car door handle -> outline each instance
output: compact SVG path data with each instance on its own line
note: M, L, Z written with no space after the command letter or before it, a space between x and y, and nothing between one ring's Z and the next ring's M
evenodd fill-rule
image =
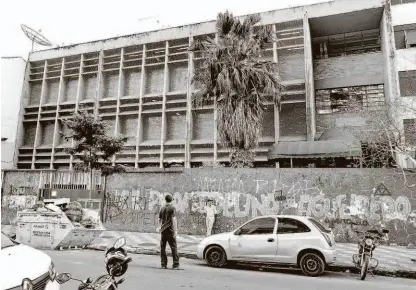
M276 240L274 238L270 238L266 241L270 242L274 242Z

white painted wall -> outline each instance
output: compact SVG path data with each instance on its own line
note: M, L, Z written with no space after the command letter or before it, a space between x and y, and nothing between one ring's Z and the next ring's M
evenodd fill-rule
M393 26L396 26L408 24L412 24L416 22L416 17L415 19L416 11L416 3L408 3L406 4L396 5L392 5L391 9Z
M391 7L393 26L412 24L416 23L416 3L407 3L409 4L395 5ZM396 50L395 55L396 71L401 71L416 70L416 48ZM402 108L396 115L400 126L403 126L402 119L412 118L416 118L416 96L414 97L398 97L399 104ZM406 155L399 155L397 162L403 167L415 168L416 166ZM411 108L408 110L404 109L406 108Z
M8 138L7 140L1 142L1 162L2 160L1 168L4 169L13 168L13 161L18 122L24 77L25 73L26 61L19 57L15 57L11 58L1 58L1 138Z

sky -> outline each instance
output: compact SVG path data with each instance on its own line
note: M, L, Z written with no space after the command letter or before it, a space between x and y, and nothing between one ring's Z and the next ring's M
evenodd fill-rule
M228 10L237 15L241 15L321 2L325 2L329 0L212 0L208 1L186 0L116 0L112 1L104 0L73 0L69 1L49 0L15 0L11 1L4 1L1 8L2 12L0 19L1 34L0 57L20 56L26 59L31 49L31 41L24 35L19 24L24 24L42 33L46 38L56 45L66 45L102 39L181 25L206 21L215 19L218 12ZM45 49L48 47L35 46L35 50Z

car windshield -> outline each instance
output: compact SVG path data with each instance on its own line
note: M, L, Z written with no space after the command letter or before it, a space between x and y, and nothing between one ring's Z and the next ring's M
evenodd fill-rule
M2 231L1 236L1 249L2 249L13 246L18 245L18 243L10 238L5 234Z
M312 218L309 218L309 221L317 227L321 232L330 233L331 233L331 230L327 228L318 221Z

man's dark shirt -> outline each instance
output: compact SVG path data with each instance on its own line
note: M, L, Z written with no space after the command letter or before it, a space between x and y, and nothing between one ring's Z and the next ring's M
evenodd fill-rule
M174 206L170 204L166 204L166 205L162 207L159 213L159 218L161 222L161 233L168 232L174 233L172 217L175 217L176 210Z

